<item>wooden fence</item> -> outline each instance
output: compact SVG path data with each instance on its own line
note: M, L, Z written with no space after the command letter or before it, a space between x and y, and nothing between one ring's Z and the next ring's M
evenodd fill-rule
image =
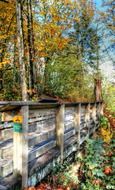
M1 183L5 179L12 175L16 176L17 174L21 174L22 178L21 182L23 187L34 185L47 175L51 168L55 165L57 161L63 164L63 160L69 156L73 152L79 150L80 145L99 127L99 118L102 113L103 115L103 105L101 102L87 103L66 103L62 104L56 103L47 104L43 103L21 102L0 102L0 179Z

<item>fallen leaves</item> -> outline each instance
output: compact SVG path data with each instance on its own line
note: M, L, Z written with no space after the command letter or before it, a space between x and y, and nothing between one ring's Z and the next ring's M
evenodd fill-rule
M104 170L104 172L107 176L108 175L112 173L112 169L111 166L106 166Z

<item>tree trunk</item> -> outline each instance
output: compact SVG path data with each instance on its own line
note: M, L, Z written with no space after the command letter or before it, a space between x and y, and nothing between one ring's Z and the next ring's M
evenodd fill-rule
M17 24L17 33L18 47L19 59L20 71L21 83L22 95L22 99L23 101L27 101L27 91L26 76L26 72L24 60L24 38L23 33L24 35L23 30L23 5L21 0L16 0L16 8Z
M33 28L33 24L32 9L32 4L31 0L27 0L27 14L28 30L28 40L29 56L29 69L30 67L29 72L30 72L29 81L29 87L31 90L34 89L35 82L34 69L34 54L35 56L34 51L34 43Z

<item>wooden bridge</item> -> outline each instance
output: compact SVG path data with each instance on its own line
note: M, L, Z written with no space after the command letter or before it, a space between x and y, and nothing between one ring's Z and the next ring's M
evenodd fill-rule
M15 189L16 184L21 184L21 187L31 186L35 185L40 181L50 172L57 162L63 163L63 160L71 156L74 152L78 151L80 147L83 143L99 126L99 118L101 114L103 114L103 102L69 103L50 103L16 102L0 102L0 189Z

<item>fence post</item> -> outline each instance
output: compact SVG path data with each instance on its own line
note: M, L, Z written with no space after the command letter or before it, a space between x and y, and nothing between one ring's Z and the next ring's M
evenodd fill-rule
M80 144L80 129L81 115L81 104L78 104L77 108L76 106L75 120L74 118L75 130L77 134L78 132L78 147Z
M99 103L95 103L97 104L96 113L98 117L99 120L100 114L100 103L98 104Z
M89 134L90 130L89 132L90 126L90 111L91 113L90 108L90 103L88 103L88 105L86 107L85 120L86 127L88 128L88 132L87 136L89 137Z
M96 103L95 103L92 109L92 118L95 124L96 122Z
M28 111L28 106L22 106L20 112L20 117L19 115L15 116L20 119L22 116L22 122L20 121L21 126L20 130L16 128L17 124L17 122L20 122L15 120L14 122L13 143L14 146L13 151L13 155L14 171L14 175L16 175L20 174L22 177L22 189L28 186Z
M63 157L64 151L64 118L65 106L63 103L62 106L61 104L57 110L56 117L56 136L57 140L56 138L57 142L58 147L59 145L61 156L61 163L63 163L64 155Z
M102 115L103 117L104 113L104 103L100 103L100 115Z

